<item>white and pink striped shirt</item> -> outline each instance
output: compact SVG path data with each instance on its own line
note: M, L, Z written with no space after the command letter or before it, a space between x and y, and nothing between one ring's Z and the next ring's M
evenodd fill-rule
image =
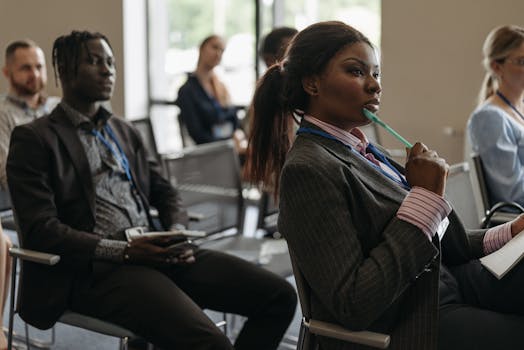
M420 187L415 186L410 191L402 203L397 212L397 217L416 226L422 230L425 235L431 240L443 220L445 220L451 211L451 206L444 198L430 191ZM354 128L349 132L315 118L309 115L304 115L305 120L317 126L341 142L351 147L360 153L371 162L379 166L385 172L393 177L398 179L399 175L392 170L385 164L376 159L371 153L365 153L369 143L363 132L359 128ZM487 230L483 243L485 253L488 254L500 248L512 238L510 222Z

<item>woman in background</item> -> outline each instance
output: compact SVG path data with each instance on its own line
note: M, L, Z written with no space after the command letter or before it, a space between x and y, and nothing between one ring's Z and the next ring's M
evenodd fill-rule
M0 220L0 308L0 316L3 320L3 317L6 301L7 296L9 292L11 272L11 260L9 254L9 249L12 245L10 240L8 236L3 232L2 226ZM0 349L7 349L7 339L3 331L0 331Z
M468 134L473 151L478 154L482 160L486 179L490 194L491 205L501 201L514 201L524 206L524 28L511 25L496 28L490 32L485 41L483 48L483 64L486 71L485 79L480 92L478 106L472 114L468 122Z
M176 103L180 109L180 120L187 128L189 134L196 144L201 144L231 138L235 139L238 152L242 154L245 150L245 135L239 128L239 122L237 116L237 108L232 106L226 86L220 81L213 69L220 64L225 47L224 41L220 36L212 35L203 40L200 46L197 67L195 71L189 74L186 83L179 89Z
M354 330L367 329L391 334L390 349L414 350L453 349L524 349L524 340L520 335L524 330L524 263L519 263L504 279L498 280L480 265L478 258L498 249L524 228L524 216L497 228L467 232L444 197L448 166L445 161L421 143L417 143L409 150L405 169L383 154L379 147L369 144L359 127L369 123L362 110L378 111L381 97L380 66L376 49L362 33L341 22L321 22L308 27L294 37L281 64L271 66L258 84L253 101L254 118L251 129L246 167L251 181L270 184L280 196L279 229L312 291L310 301L312 318L337 323ZM341 341L319 337L321 349L365 349ZM301 118L298 136L292 140L292 114Z

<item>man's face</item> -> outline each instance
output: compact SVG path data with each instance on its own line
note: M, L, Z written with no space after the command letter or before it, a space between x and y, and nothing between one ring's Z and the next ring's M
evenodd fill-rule
M30 47L28 48L20 48L16 49L12 57L7 61L3 71L10 84L11 88L20 96L31 96L40 93L44 88L47 82L47 77L44 54L40 48L36 47Z
M112 95L116 76L116 72L112 50L106 41L102 39L93 39L86 42L82 48L78 60L76 76L66 77L66 83L72 90L75 95L86 102L92 102L105 101L110 99Z

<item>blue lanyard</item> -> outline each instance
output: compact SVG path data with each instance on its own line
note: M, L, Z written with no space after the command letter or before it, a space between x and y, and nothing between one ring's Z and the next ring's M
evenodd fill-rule
M118 141L112 130L108 124L104 125L104 129L112 140L116 145L118 149L119 153L113 147L104 136L98 130L94 129L91 130L91 133L100 140L105 147L112 153L114 157L120 164L124 170L127 178L133 188L134 188L134 184L130 169L129 162Z
M519 111L517 109L499 90L497 90L496 93L507 105L511 108L524 120L524 115Z
M304 133L312 134L336 141L342 144L353 152L357 154L361 157L365 159L368 163L378 170L384 175L390 179L398 183L407 190L411 190L411 187L404 177L388 160L377 148L370 143L368 145L367 150L371 153L396 174L399 178L396 178L384 170L379 166L375 164L368 159L363 156L362 154L333 136L323 131L309 128L305 127L300 127L296 133L298 135Z

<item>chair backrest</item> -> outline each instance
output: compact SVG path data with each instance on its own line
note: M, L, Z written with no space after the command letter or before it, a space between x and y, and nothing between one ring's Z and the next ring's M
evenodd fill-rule
M462 162L451 166L449 172L446 187L446 198L452 205L466 227L472 229L479 228L482 218L478 216L477 203L474 194L473 185L471 181L470 168L468 162Z
M187 208L191 220L188 229L204 231L208 234L218 233L233 227L238 228L238 232L242 232L244 208L239 160L232 140L222 141L188 147L176 153L162 156L164 165L169 181L179 190L184 204Z
M487 185L483 166L482 161L480 155L473 153L472 155L471 153L472 173L473 178L472 181L477 183L478 193L482 204L482 208L485 215L487 209L488 211L491 206L489 191Z
M310 307L310 299L311 293L310 288L305 279L300 269L297 264L296 259L292 251L288 245L288 249L296 285L300 304L303 315L308 321L311 316Z
M180 114L179 112L177 118L178 121L180 133L181 141L182 139L182 144L184 148L187 147L196 145L193 139L189 133L187 126Z
M151 121L148 117L140 119L132 120L132 123L139 132L142 138L149 153L153 156L158 159L158 155L156 141L153 130L152 126Z
M1 189L0 190L0 212L3 212L11 209L11 204L9 194L7 190Z

